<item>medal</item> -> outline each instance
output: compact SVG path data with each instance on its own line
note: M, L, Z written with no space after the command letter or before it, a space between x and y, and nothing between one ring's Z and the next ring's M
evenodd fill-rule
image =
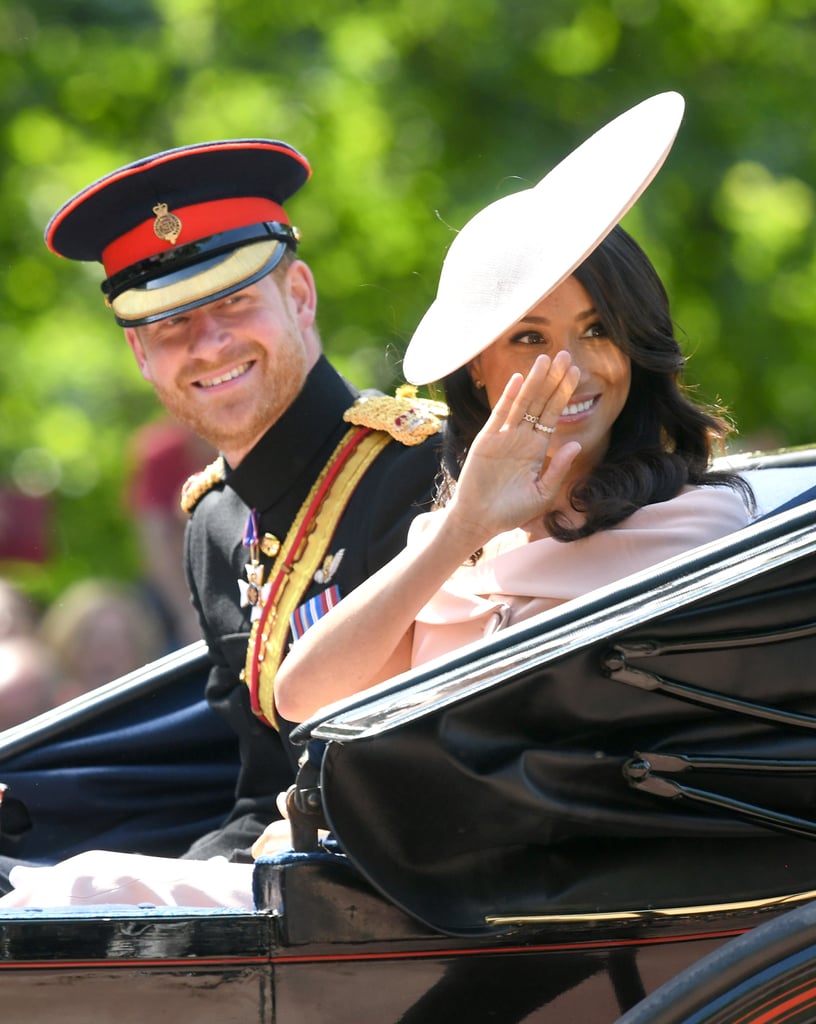
M279 539L270 533L265 533L260 540L259 545L261 552L270 558L275 558L280 551L281 543Z
M260 617L264 603L269 593L269 584L264 584L265 567L259 562L259 553L260 549L257 524L257 518L255 510L251 510L248 519L242 543L249 553L249 560L245 566L246 580L239 578L238 583L241 607L251 606L250 618L254 621Z

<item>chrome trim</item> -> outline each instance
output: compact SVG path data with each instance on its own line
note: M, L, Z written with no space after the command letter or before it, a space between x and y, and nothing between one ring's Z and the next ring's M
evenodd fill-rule
M524 670L536 668L727 588L816 552L816 528L810 523L763 541L754 539L816 514L816 500L793 511L782 513L732 535L726 547L720 540L671 559L512 627L500 634L503 649L479 656L479 647L496 644L496 637L470 645L475 653L463 664L461 651L443 661L440 667L424 666L371 689L366 698L357 697L330 707L299 728L300 735L342 743L377 736L499 685ZM523 635L534 628L540 633L520 640L509 652L506 648L514 634ZM597 605L623 594L619 602L598 609ZM457 662L450 669L443 666L451 661ZM655 581L653 589L643 589Z
M485 922L490 925L576 923L600 923L640 921L654 921L663 919L693 916L724 916L761 910L784 909L816 899L816 890L782 896L726 903L680 907L656 908L629 911L565 914L517 915L485 915Z

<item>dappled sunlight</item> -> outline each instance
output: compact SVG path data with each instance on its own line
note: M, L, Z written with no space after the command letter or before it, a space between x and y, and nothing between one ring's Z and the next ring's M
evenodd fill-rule
M814 188L803 181L790 177L775 177L769 169L755 162L740 162L731 167L723 181L717 199L716 210L723 224L734 233L733 257L736 269L749 282L760 281L775 273L782 257L799 247L814 222Z

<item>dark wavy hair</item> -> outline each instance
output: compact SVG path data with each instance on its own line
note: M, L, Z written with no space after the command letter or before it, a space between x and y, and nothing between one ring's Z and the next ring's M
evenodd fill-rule
M644 505L666 501L678 495L684 486L704 484L732 487L753 509L753 496L749 485L735 473L711 470L711 457L721 451L730 427L719 408L705 407L690 398L680 379L686 361L674 333L667 294L658 275L642 248L618 225L573 273L586 290L610 338L631 360L631 383L627 401L611 429L610 444L603 461L575 483L569 496L572 508L583 515L583 524L574 528L563 513L553 510L544 517L548 533L557 540L570 541L616 525ZM443 379L445 397L450 409L442 457L442 471L436 504L448 501L470 446L490 413L484 390L475 388L466 366Z

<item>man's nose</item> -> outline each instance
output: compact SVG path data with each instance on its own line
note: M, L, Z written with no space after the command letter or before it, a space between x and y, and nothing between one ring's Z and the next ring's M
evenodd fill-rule
M227 326L217 317L205 309L200 309L196 311L190 347L195 354L204 355L211 351L215 351L223 347L231 339L231 333Z

